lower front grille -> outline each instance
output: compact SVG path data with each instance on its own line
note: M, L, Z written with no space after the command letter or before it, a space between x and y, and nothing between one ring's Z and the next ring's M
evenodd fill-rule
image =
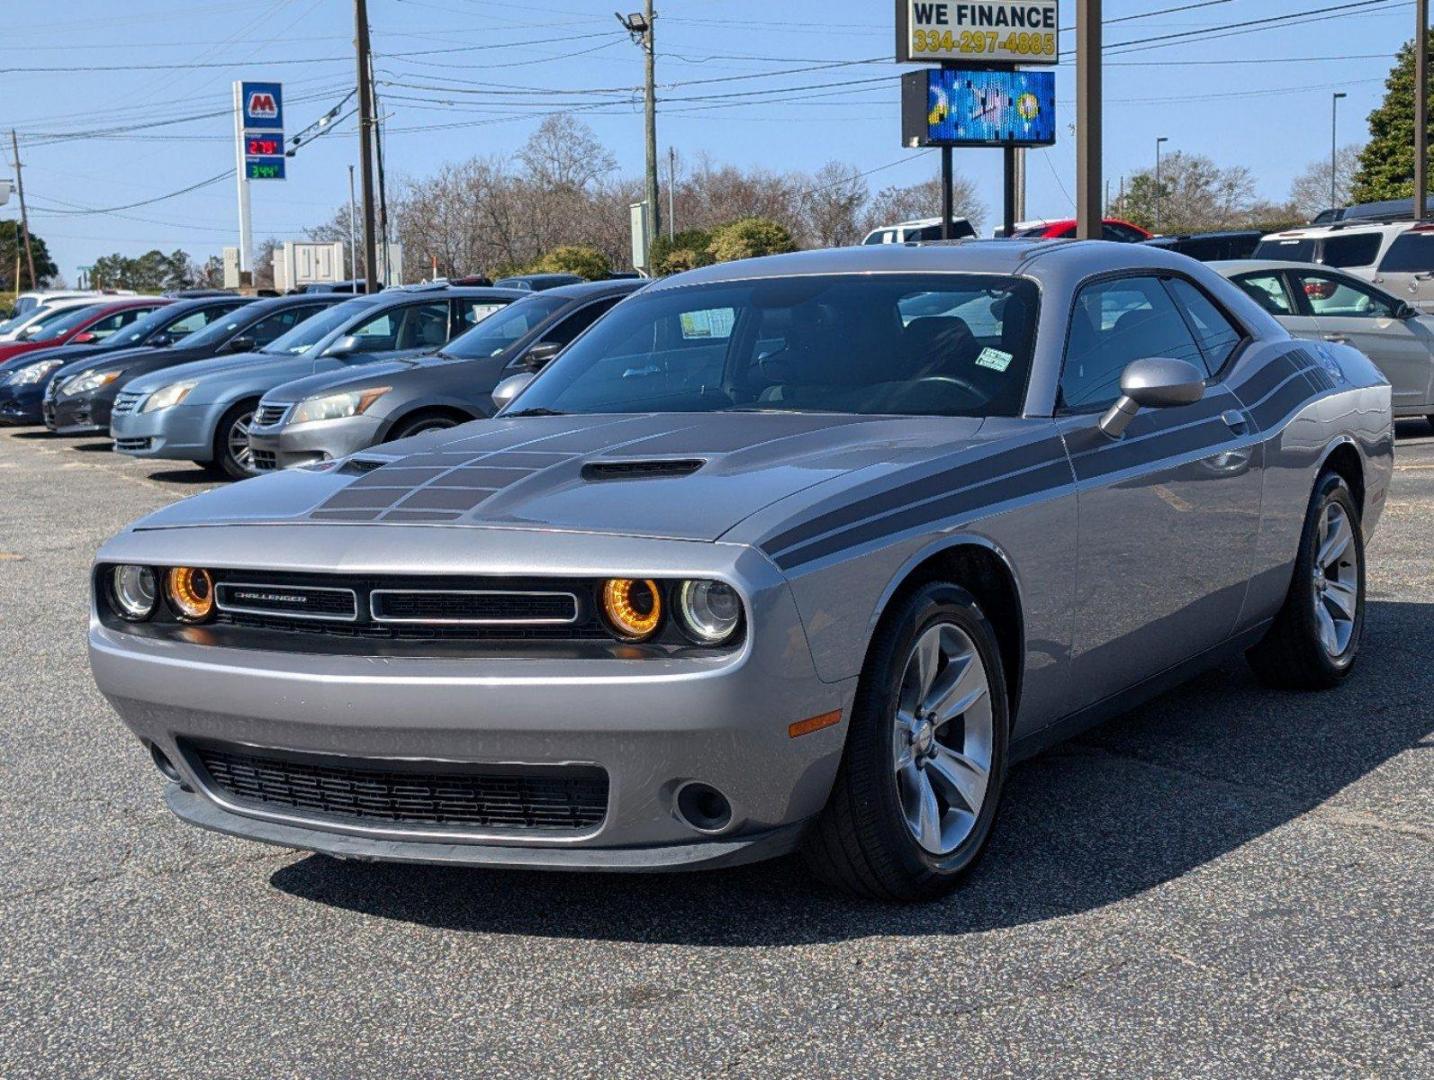
M207 786L233 804L311 819L364 825L461 832L481 829L564 832L587 831L599 826L606 816L609 784L605 770L591 765L488 765L334 757L209 744L182 744L191 761L201 766Z
M277 470L277 455L271 451L258 449L251 446L252 463L254 470L264 472Z
M114 443L116 451L140 451L150 449L153 439L149 437L137 437L135 438L116 438Z

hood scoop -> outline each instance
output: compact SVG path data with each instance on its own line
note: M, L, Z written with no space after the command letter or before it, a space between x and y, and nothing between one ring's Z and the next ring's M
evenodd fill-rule
M596 461L585 464L580 471L584 480L595 482L607 481L685 477L696 472L706 464L705 458L683 458L679 459L639 459Z
M373 471L390 462L388 460L359 458L351 458L336 470L341 475L363 475Z

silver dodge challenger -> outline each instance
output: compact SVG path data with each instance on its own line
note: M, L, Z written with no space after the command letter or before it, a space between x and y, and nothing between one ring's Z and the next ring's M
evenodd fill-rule
M1364 355L1342 344L1296 341L1239 288L1189 258L1144 246L1062 241L979 241L803 252L700 269L655 283L590 327L495 417L187 499L136 522L99 550L92 578L91 660L96 681L163 773L170 809L196 826L338 857L548 869L653 871L725 865L801 850L817 872L859 895L917 900L950 890L986 846L1012 762L1239 652L1269 683L1301 689L1334 687L1354 664L1364 619L1364 547L1385 505L1393 454L1390 387Z

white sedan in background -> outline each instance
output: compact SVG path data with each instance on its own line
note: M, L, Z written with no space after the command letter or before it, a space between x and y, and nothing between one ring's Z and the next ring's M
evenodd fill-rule
M1391 383L1394 417L1426 417L1434 427L1434 316L1424 315L1409 303L1351 274L1317 264L1267 260L1210 262L1210 267L1233 281L1282 324L1293 336L1353 345L1371 359Z

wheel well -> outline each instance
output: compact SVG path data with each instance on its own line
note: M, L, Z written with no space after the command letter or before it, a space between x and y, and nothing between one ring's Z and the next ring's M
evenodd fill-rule
M452 419L457 424L466 423L476 418L472 415L452 406L431 406L414 410L399 417L392 422L384 436L385 440L393 439L396 432L414 421L431 417Z
M888 610L914 590L932 581L947 581L960 586L971 592L995 630L1008 692L1009 713L1013 723L1018 709L1024 662L1024 630L1018 588L1008 565L990 549L976 544L966 544L944 550L931 556L913 568L894 593L887 606Z
M1324 470L1332 470L1342 477L1350 488L1356 505L1362 515L1364 511L1364 499L1365 493L1363 467L1358 451L1348 443L1342 443L1331 452L1325 461Z

